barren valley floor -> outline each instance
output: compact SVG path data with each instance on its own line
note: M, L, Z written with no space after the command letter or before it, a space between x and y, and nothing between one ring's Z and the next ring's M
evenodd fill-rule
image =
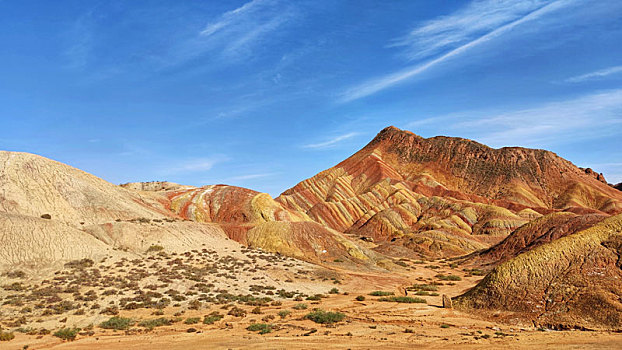
M335 348L340 349L446 348L618 348L622 342L622 333L579 331L555 331L535 328L501 313L480 316L442 307L442 295L457 296L474 285L483 277L445 260L429 261L401 260L399 271L354 271L350 268L324 268L261 251L243 249L230 251L205 250L178 254L161 253L134 260L124 259L91 264L88 260L67 265L51 279L44 280L12 278L14 291L4 291L3 299L17 301L3 305L3 322L24 322L12 341L0 343L0 349L92 349L299 349ZM336 323L320 324L305 317L315 309L343 313L346 318ZM63 327L69 329L80 328L74 341L65 341L52 334ZM131 319L130 324L118 325L117 330L103 328L106 321L116 317ZM64 300L46 304L43 313L41 301L49 301L53 292ZM253 324L261 324L269 330L264 334L248 329ZM112 296L112 288L120 290L121 294ZM29 315L29 307L37 316Z

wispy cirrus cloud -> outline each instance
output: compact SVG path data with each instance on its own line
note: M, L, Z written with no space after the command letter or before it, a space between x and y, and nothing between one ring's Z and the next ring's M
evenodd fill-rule
M312 149L325 149L330 148L335 146L339 143L345 140L350 139L358 135L360 133L355 132L351 132L345 134L339 135L332 138L323 142L308 144L302 146L303 148Z
M181 161L167 164L161 168L158 172L161 175L179 175L193 173L205 172L211 170L216 164L224 162L230 159L225 156L221 155L217 155L212 157L196 158L191 158Z
M227 179L229 181L239 181L250 180L269 177L276 175L278 173L252 173L254 174L249 174L234 176Z
M82 70L85 69L92 55L92 51L94 43L94 27L95 19L94 10L91 10L76 19L72 24L67 35L68 46L63 53L67 61L67 68Z
M270 36L284 25L296 18L297 12L293 5L277 0L252 0L237 8L224 13L217 19L209 23L199 32L197 38L191 43L199 53L216 49L221 50L222 55L231 58L248 55L255 48L266 42Z
M240 18L246 15L255 11L260 7L267 1L264 0L253 0L236 9L226 12L222 15L219 20L209 23L200 33L200 35L205 36L209 36L229 26L233 25L240 20Z
M517 1L513 0L480 0L474 1L455 13L437 18L423 23L404 36L395 40L389 47L406 47L406 56L410 59L416 59L429 56L448 48L454 48L485 34L490 31L521 18L529 13L542 7L551 2L550 0Z
M608 137L618 135L622 136L620 129L622 125L622 89L583 95L568 99L544 103L529 108L505 111L474 111L424 119L424 122L431 121L439 125L437 132L443 134L451 133L475 139L493 147L512 146L541 147L578 141ZM416 121L410 125L422 125Z
M493 20L487 21L482 18L478 19L473 10L468 10L463 16L464 18L450 16L449 19L444 18L435 22L431 22L416 30L414 43L421 42L429 44L423 50L425 56L448 47L454 48L438 57L423 63L412 66L400 71L367 81L348 89L339 96L339 102L347 102L371 95L419 75L436 66L506 34L515 28L526 23L534 21L548 14L568 6L575 0L558 0L539 7L534 5L531 12L527 12L527 7L520 7L521 11L516 10L512 11L502 12L493 16ZM485 28L493 29L473 40L471 36L479 33ZM492 3L492 1L480 1L473 4L485 4ZM418 38L428 32L429 39ZM472 30L466 30L469 24L476 27ZM481 20L485 25L474 25ZM462 24L454 25L450 21L456 21ZM465 34L458 34L461 29ZM462 43L457 48L453 45ZM486 11L495 14L493 10Z
M572 77L565 80L566 82L575 83L592 80L600 79L612 75L622 73L622 65L618 65L620 66L615 66L584 74Z

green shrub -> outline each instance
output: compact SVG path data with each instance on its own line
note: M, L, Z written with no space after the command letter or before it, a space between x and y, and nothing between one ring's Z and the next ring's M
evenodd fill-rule
M340 291L336 288L333 288L327 293L332 294L338 294L339 292Z
M76 337L78 333L81 329L79 328L61 328L53 334L53 335L62 339L71 341L75 340Z
M324 324L330 324L342 321L345 317L345 314L338 312L327 312L320 309L317 309L312 312L306 315L305 318L317 323Z
M440 327L441 328L447 329L445 328L450 328L450 325L446 324L441 324Z
M0 341L9 341L13 339L14 339L15 335L13 334L15 333L9 332L0 331Z
M227 314L235 317L242 317L246 316L246 311L236 306L234 306Z
M321 300L322 296L321 294L315 294L317 295L310 296L306 298L306 300L313 301L317 301Z
M396 261L395 264L400 266L403 267L408 267L409 265L403 261Z
M462 278L458 276L454 275L449 275L437 274L435 277L441 280L450 281L458 281L462 280Z
M383 291L374 291L370 293L369 294L369 295L374 296L387 296L394 295L394 293L393 292Z
M170 325L173 321L167 318L155 318L157 319L145 320L144 320L138 323L138 326L140 326L148 329L151 330L156 327Z
M424 299L420 298L416 298L405 296L395 296L391 297L386 297L380 298L377 300L387 302L408 303L426 303L428 302Z
M266 334L271 332L273 328L273 326L269 324L261 323L254 323L247 327L247 330L252 331L259 331L259 334Z
M159 252L164 250L164 247L159 245L151 245L146 251L146 253Z
M200 322L200 317L193 317L191 318L187 318L184 322L184 323L189 325L191 324L195 324Z
M291 313L291 311L287 310L282 310L278 312L278 315L282 318L284 318L290 315Z
M303 303L300 303L295 305L294 304L293 309L298 310L304 310L308 308L308 305Z
M414 284L412 287L412 289L419 291L437 291L438 289L438 287L434 285L426 284Z
M99 327L106 329L122 330L126 330L128 329L135 324L135 321L129 318L114 316L108 320L101 323Z
M217 321L221 320L224 316L219 314L218 312L212 312L211 314L204 316L203 323L206 324L212 324L216 322Z
M465 269L463 270L471 275L479 276L483 276L486 275L486 272L482 270L474 268L472 269Z
M21 279L25 277L26 275L26 273L24 271L20 270L16 270L12 271L9 271L4 274L6 276L10 278L17 278Z
M70 268L82 269L91 267L94 265L94 261L90 259L86 258L83 258L85 259L71 261L64 264L65 267Z

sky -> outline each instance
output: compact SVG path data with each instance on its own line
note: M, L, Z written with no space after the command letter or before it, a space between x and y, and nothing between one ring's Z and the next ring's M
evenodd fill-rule
M304 179L337 164L367 144L384 127L393 125L425 137L443 135L469 138L493 147L516 146L548 149L582 167L602 172L610 183L622 182L622 0L602 0L348 1L287 1L283 0L221 1L114 1L61 0L55 1L0 0L0 149L36 153L79 168L114 183L163 180L198 186L221 183L246 187L275 196Z

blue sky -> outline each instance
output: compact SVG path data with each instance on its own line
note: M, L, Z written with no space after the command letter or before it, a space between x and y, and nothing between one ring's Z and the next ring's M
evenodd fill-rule
M133 181L167 180L194 185L224 183L246 187L276 195L300 181L343 160L365 145L383 126L394 125L426 137L445 135L474 139L494 147L519 146L550 149L580 166L591 166L613 183L622 182L622 2L617 0L449 1L290 1L268 0L238 1L56 1L0 0L0 149L37 153L80 168L114 183Z

